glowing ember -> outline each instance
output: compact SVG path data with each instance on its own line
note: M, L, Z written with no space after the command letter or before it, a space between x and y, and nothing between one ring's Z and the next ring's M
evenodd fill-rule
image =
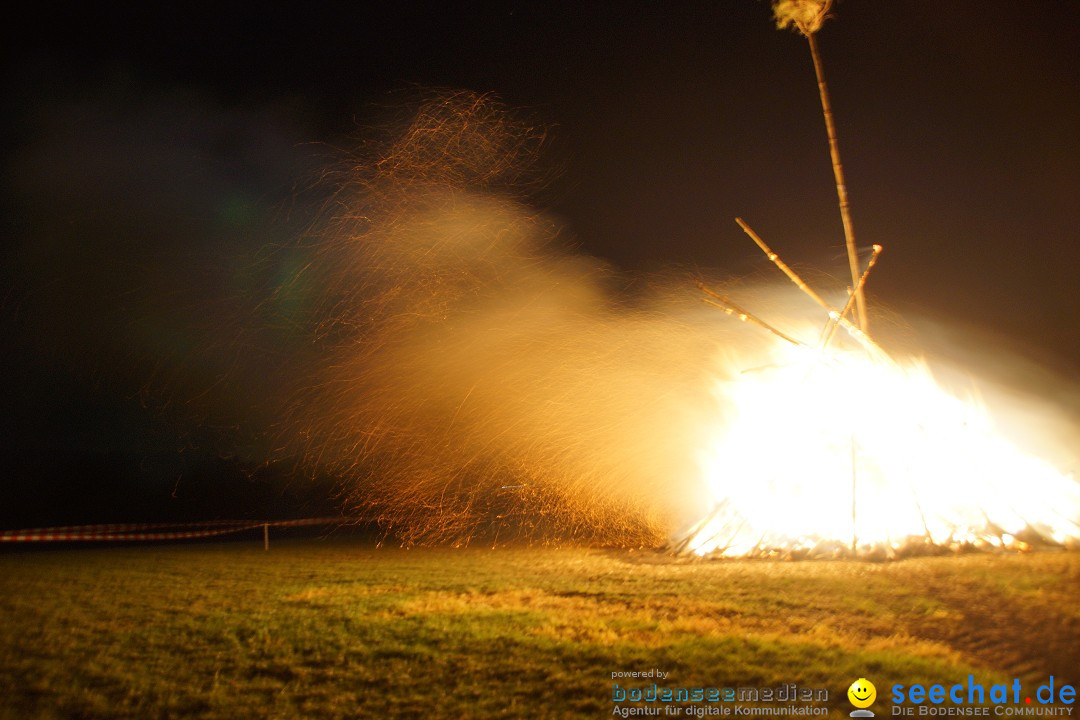
M863 351L823 352L778 341L772 349L771 363L718 383L715 390L722 405L730 409L730 420L716 430L714 443L702 455L703 474L718 507L693 530L686 548L699 555L733 556L806 553L891 552L920 545L947 547L977 546L1026 548L1033 541L1069 546L1080 537L1080 485L1049 463L1020 449L995 426L994 419L980 401L960 399L939 387L924 362L894 363L887 359L871 360Z

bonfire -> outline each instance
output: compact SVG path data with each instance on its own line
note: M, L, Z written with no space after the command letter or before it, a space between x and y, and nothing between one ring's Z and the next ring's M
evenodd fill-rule
M820 324L758 316L727 295L700 284L706 302L758 328L771 340L767 361L715 384L718 402L732 412L701 457L702 475L716 505L672 544L674 552L726 557L893 557L904 554L973 548L1024 550L1036 547L1076 547L1080 542L1080 490L1074 478L1014 441L977 396L959 397L940 386L925 361L895 358L870 335L863 289L883 249L877 244L861 259L855 241L846 184L816 34L831 11L831 0L780 0L772 5L778 28L793 28L808 40L815 70L834 174L851 276L846 302L840 308L831 304L785 262L744 220L736 219L741 228L820 313Z

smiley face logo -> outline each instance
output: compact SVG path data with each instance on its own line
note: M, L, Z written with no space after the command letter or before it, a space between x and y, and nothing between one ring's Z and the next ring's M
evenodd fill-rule
M866 708L873 704L876 698L876 688L871 682L864 678L858 678L848 689L848 697L851 704L857 708Z

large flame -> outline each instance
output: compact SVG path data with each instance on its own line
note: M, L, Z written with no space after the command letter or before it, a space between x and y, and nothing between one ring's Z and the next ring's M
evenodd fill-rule
M1024 548L1035 542L1070 546L1080 537L1080 485L1046 460L1021 448L1005 433L979 397L962 398L943 389L924 362L873 358L862 349L827 353L777 341L767 365L746 370L716 385L718 399L731 413L701 457L705 480L717 506L689 535L688 549L700 555L733 556L812 553L825 554L891 552L914 546L952 547L975 546Z

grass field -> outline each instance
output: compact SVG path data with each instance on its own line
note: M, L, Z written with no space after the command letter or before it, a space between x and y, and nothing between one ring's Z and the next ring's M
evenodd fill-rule
M48 550L0 553L0 716L7 718L114 718L599 717L612 715L612 672L658 668L671 674L662 684L685 686L768 686L788 682L829 689L831 717L847 716L846 687L862 675L878 684L877 716L889 716L888 688L895 684L961 682L971 673L985 686L1017 677L1031 690L1053 674L1057 683L1080 681L1080 556L1074 553L926 558L887 564L840 562L677 562L653 553L572 549L428 550L377 549L357 543L306 540L279 543L269 551L238 544Z

